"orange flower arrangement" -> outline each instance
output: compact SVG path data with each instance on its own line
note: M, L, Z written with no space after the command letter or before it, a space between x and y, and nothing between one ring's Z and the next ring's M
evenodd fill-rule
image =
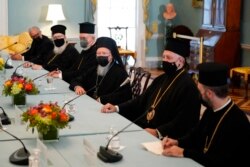
M51 103L45 103L41 102L39 105L31 107L25 112L22 115L22 120L25 122L29 122L29 124L27 128L30 128L30 126L34 132L34 127L36 127L39 133L40 132L46 134L52 127L60 129L62 129L68 126L69 119L69 115L67 114L65 109L61 109L61 107L56 103L58 102L54 103L50 102Z
M24 77L12 76L10 80L5 81L4 86L2 93L2 94L6 96L10 95L11 96L19 94L37 94L39 93L38 89L34 83L31 79L28 79Z

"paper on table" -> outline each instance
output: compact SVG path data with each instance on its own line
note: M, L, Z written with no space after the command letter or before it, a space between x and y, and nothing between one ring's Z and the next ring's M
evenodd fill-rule
M161 141L156 141L152 142L146 142L141 144L149 151L155 154L160 155L162 154L163 150L162 146Z

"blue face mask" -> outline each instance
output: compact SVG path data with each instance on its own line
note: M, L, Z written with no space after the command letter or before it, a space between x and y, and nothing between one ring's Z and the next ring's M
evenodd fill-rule
M55 41L54 39L54 43L56 47L62 47L60 46L64 45L65 41L64 39L56 39Z
M109 63L108 58L107 56L97 56L97 60L98 64L104 67L105 66Z
M81 39L80 42L80 46L83 48L87 48L88 46L88 41L84 38L85 39Z

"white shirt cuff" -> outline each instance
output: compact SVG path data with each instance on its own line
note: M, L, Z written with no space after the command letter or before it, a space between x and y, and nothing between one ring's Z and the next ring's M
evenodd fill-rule
M116 111L117 112L119 113L119 106L117 105L115 105Z
M61 79L62 79L62 73L61 70L58 77Z

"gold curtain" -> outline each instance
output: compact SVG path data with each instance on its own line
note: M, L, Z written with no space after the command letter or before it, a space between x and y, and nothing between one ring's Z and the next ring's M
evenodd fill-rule
M150 0L143 0L143 20L146 28L145 31L145 36L146 40L150 39L151 38L153 34L150 30L149 25L149 18L148 13Z
M97 4L97 0L91 0L92 9L93 13L92 12L93 16L96 11Z
M85 16L84 20L90 22L92 22L93 24L94 20L94 14L96 10L97 0L84 0L85 9L84 12L84 16Z

